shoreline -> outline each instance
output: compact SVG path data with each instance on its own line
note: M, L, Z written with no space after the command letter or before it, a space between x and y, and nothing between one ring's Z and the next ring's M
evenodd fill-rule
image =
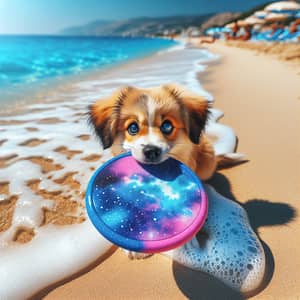
M103 77L108 73L113 72L119 68L125 68L136 63L141 64L146 60L165 52L172 51L181 46L180 41L176 41L176 44L162 47L161 49L140 54L135 57L128 58L122 61L118 61L110 64L81 70L80 73L74 74L65 74L61 76L51 77L47 78L41 82L35 82L27 86L18 86L15 88L18 92L12 92L13 88L10 87L10 90L5 94L12 94L4 98L0 98L1 107L0 116L15 112L22 109L31 104L41 103L51 101L52 96L54 89L57 93L67 91L80 82L85 82L96 79L98 77ZM52 35L48 36L52 38Z
M143 65L150 65L160 59L160 55L166 55L172 52L184 49L183 41L177 41L176 45L160 50L142 57L134 58L105 67L86 71L80 74L65 75L63 79L59 81L56 79L49 79L49 83L47 87L40 87L38 92L30 92L26 100L21 100L2 106L0 113L0 117L28 113L28 108L37 106L45 104L58 103L65 102L60 98L64 97L68 98L75 90L80 94L81 90L81 85L98 85L97 82L113 80L116 77L120 77L122 72L126 72ZM205 71L201 63L196 65L193 67L199 69L199 73ZM210 60L214 60L217 58L214 57L210 58L205 58L203 62L204 64L208 64ZM211 94L203 93L207 98L212 100ZM120 82L120 86L128 84L125 78L124 83ZM82 94L85 94L85 87L83 87ZM192 68L191 73L195 72ZM98 99L91 95L95 100ZM194 48L199 50L199 47Z
M217 61L204 64L209 66L200 72L194 69L206 91L211 92L215 99L214 107L222 110L225 115L221 122L230 125L236 132L239 139L238 151L246 154L249 162L233 168L219 171L210 182L220 193L244 205L249 215L252 226L257 232L265 245L268 258L269 275L261 291L252 299L285 299L294 298L300 295L298 275L300 232L299 219L292 220L294 211L300 209L297 198L299 171L292 168L300 164L296 154L300 152L300 145L295 135L300 129L296 121L300 113L299 94L297 90L299 78L295 70L272 58L257 57L253 52L216 44L207 46L208 50L223 56ZM203 298L208 299L243 299L244 297L208 275L185 268L160 255L155 255L149 259L130 261L121 249L109 252L109 260L98 260L74 275L44 289L30 299L98 299L99 297L107 299L171 299ZM68 142L73 148L60 149L56 158L63 162L60 156L65 155L70 165L76 157L83 158L95 153L90 148L98 149L93 142L83 149L73 139ZM87 92L78 97L83 97L72 112L71 120L78 121L81 116L75 116L86 103L85 97L94 98ZM43 160L42 165L46 174L62 173L54 168L60 167L50 162L46 166ZM74 181L70 175L61 183L66 183L78 189L78 173ZM81 133L80 144L87 138L87 132L83 131L74 123L72 130ZM56 115L65 114L65 106L74 103L68 101L57 107ZM136 63L136 68L128 67L127 72L132 68L134 74L146 66ZM53 130L68 130L65 123L58 123ZM99 166L99 157L94 158L94 162L88 167ZM95 81L88 89L95 89L95 95L99 87ZM26 121L26 129L33 125L20 115L20 120ZM281 87L282 77L290 79L288 83ZM38 126L46 126L52 116L47 116L48 120L42 119L45 123ZM148 59L148 68L152 67L154 59ZM173 53L173 61L182 62ZM72 217L72 205L66 213ZM80 150L88 151L83 155L75 151ZM289 245L284 245L283 240L289 240ZM256 72L258 68L262 68L262 74ZM151 77L151 69L146 80ZM174 70L181 68L179 63ZM111 76L115 78L116 73L112 72ZM113 84L119 84L118 78ZM279 116L285 120L279 122ZM288 174L288 180L282 174ZM70 222L75 219L64 220ZM168 74L173 74L173 69ZM105 156L100 159L105 160Z
M213 45L206 48L210 51L223 55L219 61L210 63L205 72L198 74L203 80L201 82L207 91L213 93L215 100L215 107L222 109L225 115L221 121L233 127L236 131L239 138L238 151L246 154L250 161L239 166L218 172L210 183L222 194L242 204L247 211L252 225L262 240L265 248L268 269L264 284L258 292L252 299L293 299L300 295L297 267L299 263L299 219L293 220L295 213L300 208L297 199L297 179L300 175L298 170L293 170L292 165L297 163L295 151L289 152L289 156L284 168L285 172L289 172L289 179L282 178L283 189L278 183L280 176L277 171L284 163L277 166L273 163L277 152L285 151L280 147L276 149L276 153L268 152L263 148L269 146L263 141L270 138L276 145L276 133L272 129L272 122L271 127L262 130L269 135L256 136L260 129L259 118L263 120L267 117L277 123L277 116L276 111L271 109L260 85L259 90L247 95L248 102L255 95L257 99L252 105L257 115L253 126L246 110L251 105L251 101L247 104L241 102L240 95L244 95L249 91L247 75L236 77L243 62L247 57L246 67L243 71L255 69L265 58L258 60L253 52L237 49L233 50L223 45ZM159 255L143 261L129 261L121 250L116 250L109 259L81 276L51 291L44 299L78 299L83 298L96 299L98 294L107 299L118 299L122 298L133 299L137 297L148 299L158 298L163 299L181 299L203 297L207 299L215 298L244 299L242 295L229 289L206 275L186 269ZM290 77L292 82L286 89L290 89L294 98L290 99L288 109L293 108L292 116L294 121L300 108L295 85L298 79L295 68L291 69L288 65L271 57L267 57L268 67L274 66ZM282 101L282 93L278 93L279 86L269 81L264 83L266 89L273 87L277 101ZM287 148L300 149L299 142L293 138L289 144L285 144ZM264 101L265 108L260 112L260 102ZM261 78L259 76L251 85L255 86ZM282 240L290 240L286 249ZM300 127L295 122L293 126ZM234 91L235 87L240 93ZM280 134L285 134L283 129Z
M9 279L0 290L2 297L21 297L28 297L47 286L77 272L94 261L110 247L108 242L102 239L86 219L84 200L85 188L93 171L110 157L109 151L103 151L87 125L86 107L95 100L108 94L113 90L123 84L146 87L164 83L177 82L201 93L206 94L196 82L195 72L204 68L197 64L200 58L204 61L213 57L208 51L197 49L181 49L146 58L142 63L136 62L114 71L106 72L102 78L94 78L90 81L81 82L65 92L57 91L57 102L50 102L28 105L28 109L23 113L0 117L1 128L0 133L1 152L0 163L0 250L8 254L4 257L0 258L0 262L7 275L13 272L18 274L18 290L12 289ZM26 268L34 274L38 274L38 281L33 276L28 279ZM42 259L36 262L40 253L47 257L47 261ZM25 263L17 263L22 257L26 257ZM81 259L75 249L80 249ZM49 251L54 244L56 251ZM24 175L22 170L26 170L26 177ZM49 263L52 267L48 268Z

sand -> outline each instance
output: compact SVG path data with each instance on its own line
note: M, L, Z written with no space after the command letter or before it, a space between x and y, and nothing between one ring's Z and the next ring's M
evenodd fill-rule
M243 203L249 215L252 225L265 245L268 259L269 279L263 291L256 295L255 299L298 299L300 295L300 279L299 275L300 257L299 220L296 213L299 209L300 145L298 134L300 127L299 117L300 113L300 84L299 67L286 64L272 57L262 56L248 50L240 50L236 48L228 48L221 45L212 45L210 49L224 55L223 64L210 68L210 72L206 76L207 83L206 87L209 91L214 90L217 106L225 112L224 122L235 128L239 138L239 151L247 154L250 162L227 171L216 177L224 194Z
M300 281L298 273L300 266L300 226L297 214L299 209L300 175L300 142L297 138L300 131L300 84L299 67L295 64L289 64L279 60L274 56L259 55L253 51L230 47L219 43L206 46L212 51L223 56L220 61L210 63L206 72L199 74L201 82L207 90L213 94L216 100L215 107L221 109L225 114L222 122L234 128L239 138L238 152L245 153L250 161L230 169L218 171L211 182L220 193L242 204L248 212L251 223L265 246L268 270L265 283L252 299L298 299L300 295ZM104 259L100 259L79 273L40 292L32 299L199 299L243 299L243 296L212 277L185 268L160 255L156 255L145 260L130 261L122 251L114 247ZM56 210L44 210L44 224L53 223L57 225L79 223L83 221L83 217L74 217L72 214L83 202L76 203L60 194L44 194L42 198L53 197L57 204ZM3 202L0 211L0 220L6 221L0 227L0 231L6 230L10 225L13 209L17 199L13 194L8 201ZM41 157L36 156L27 158L33 163L41 166L44 174L60 170L61 166ZM78 188L78 184L71 173L66 176L58 179L58 184ZM16 233L15 242L25 243L33 238L33 232L29 230ZM35 148L43 145L44 139L29 139L24 141L23 147ZM77 151L59 146L56 151L71 159L77 155ZM40 124L57 124L61 119L47 118L39 120ZM12 163L16 159L13 155L0 160L0 166ZM9 195L8 184L4 182L0 186L0 194ZM85 157L87 161L96 162L100 159L95 153ZM39 192L37 180L28 183L32 190ZM88 142L90 135L82 133L77 139ZM36 127L26 127L29 132L34 132ZM13 119L9 122L19 122ZM4 139L0 144L6 144Z
M206 72L200 75L205 88L214 95L216 107L224 111L225 115L222 121L236 130L239 140L238 151L246 154L250 161L235 167L217 172L211 182L220 193L242 204L248 212L251 223L264 245L267 257L267 273L265 283L252 299L300 299L300 223L297 213L299 209L300 175L300 141L298 137L300 130L300 84L299 69L281 61L272 56L261 56L252 51L229 47L219 43L207 46L210 50L223 56L221 61L210 64ZM243 299L243 296L207 275L189 270L160 255L156 255L146 260L130 261L120 249L113 249L108 259L94 264L80 274L47 289L36 295L35 299L183 299Z
M300 66L300 43L290 43L268 42L258 42L260 43L249 41L226 41L226 45L229 46L243 48L253 50L257 53L271 55L275 56L281 60L292 63L296 64Z

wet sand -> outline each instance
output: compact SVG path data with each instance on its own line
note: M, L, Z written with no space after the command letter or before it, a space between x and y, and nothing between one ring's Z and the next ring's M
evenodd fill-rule
M171 81L194 87L205 94L197 82L195 74L202 67L195 64L200 58L205 61L211 57L210 53L197 49L185 49L181 48L177 51L164 52L111 69L85 80L73 82L50 91L37 101L26 104L17 110L1 111L0 123L0 258L2 286L0 290L1 299L27 298L49 284L62 280L66 283L84 272L100 264L110 246L86 219L84 200L85 190L89 179L95 169L110 157L108 153L102 152L100 144L95 137L91 137L92 131L87 124L87 106L98 98L111 93L111 89L129 84L147 87ZM33 297L38 299L45 295L55 287L62 286L60 282ZM120 258L128 262L122 251ZM111 294L111 286L107 286L107 292ZM86 297L80 294L81 299Z
M247 211L252 225L258 234L264 245L267 258L267 272L264 284L252 299L297 299L300 295L300 281L299 277L300 259L300 226L298 217L300 184L300 140L296 137L300 131L300 78L297 74L299 70L272 57L258 56L253 52L217 44L207 46L209 50L222 55L221 61L211 64L206 72L201 75L201 81L207 90L215 96L215 106L224 111L225 117L221 121L235 129L239 139L238 151L246 154L250 162L232 168L217 172L211 182L220 193L242 204ZM216 299L243 299L244 297L207 275L192 271L173 263L168 258L158 255L142 261L130 261L121 250L117 250L104 262L89 269L80 276L43 293L45 299Z
M252 225L264 244L267 257L267 272L264 284L252 299L297 299L300 295L300 281L299 277L300 259L300 226L298 217L300 184L300 143L298 136L300 129L300 85L299 68L282 62L271 56L258 56L255 52L217 44L207 46L209 50L222 56L221 61L210 63L207 70L199 75L206 90L214 95L216 108L221 109L226 116L220 122L233 127L239 137L238 152L247 154L248 162L226 170L218 171L210 183L223 195L242 204L247 211ZM112 248L105 258L101 258L79 273L48 288L35 295L32 299L243 299L244 297L210 276L184 268L161 255L155 255L149 259L130 261L121 249ZM36 164L40 164L46 173L60 167L34 157ZM42 144L44 140L29 140L25 146L36 147ZM60 148L56 150L71 158L74 153L69 149ZM20 232L19 239L30 238L32 233ZM66 179L61 183L69 185L77 184ZM7 193L7 185L3 184L1 193ZM11 199L9 203L13 206L15 200ZM13 208L7 207L8 214ZM32 189L37 188L32 181ZM74 207L65 207L69 211ZM83 140L89 136L81 136ZM81 223L81 219L73 220Z

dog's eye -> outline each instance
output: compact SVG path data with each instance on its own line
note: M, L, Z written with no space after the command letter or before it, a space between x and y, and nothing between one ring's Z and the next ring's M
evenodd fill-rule
M171 134L171 132L172 132L174 128L172 124L169 120L165 120L162 124L160 128L161 132L164 134Z
M130 135L136 135L139 131L139 127L137 123L135 122L132 123L128 126L127 130Z

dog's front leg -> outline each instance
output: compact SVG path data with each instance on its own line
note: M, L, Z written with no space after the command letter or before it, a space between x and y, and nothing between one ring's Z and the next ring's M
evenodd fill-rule
M149 257L153 255L154 254L148 253L143 253L139 252L131 251L124 249L122 250L125 252L129 259L133 260L136 259L144 259Z

